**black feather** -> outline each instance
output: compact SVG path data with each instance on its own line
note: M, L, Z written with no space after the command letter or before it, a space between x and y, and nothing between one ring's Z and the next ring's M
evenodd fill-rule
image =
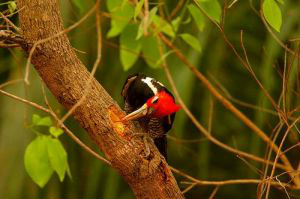
M166 136L161 136L163 137L156 138L155 137L154 142L157 148L160 152L165 158L167 161L167 140Z

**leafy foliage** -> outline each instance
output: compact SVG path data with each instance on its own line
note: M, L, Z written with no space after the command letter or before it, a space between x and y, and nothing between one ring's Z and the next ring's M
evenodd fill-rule
M160 53L159 40L154 36L149 36L143 38L142 50L144 57L145 60L148 65L153 68L156 68L160 66L161 65L157 64L157 61L160 60Z
M264 0L263 5L263 13L266 20L270 25L272 27L277 31L280 32L282 21L282 16L281 11L278 5L275 0ZM282 1L281 1L282 3L284 2Z
M32 121L33 125L38 126L50 126L52 125L52 121L51 121L50 117L43 117L43 118L36 114L34 114L32 118Z
M58 174L60 181L64 181L66 171L71 178L71 176L67 160L67 154L63 146L58 138L63 132L63 130L52 125L52 120L48 117L42 117L36 114L34 114L32 118L32 130L38 133L37 137L28 145L25 151L24 160L25 168L27 172L34 182L40 186L40 187L44 187L49 180L54 171ZM33 128L38 126L44 126L49 127L49 135L43 135Z
M33 180L33 181L41 187L43 187L47 183L51 176L53 172L53 170L50 164L48 156L48 137L44 136L37 136L37 138L35 139L27 146L24 157L24 161L26 170L29 175Z
M58 138L62 133L63 135L63 130L60 128L56 128L58 127L51 126L49 129L50 134L56 138Z
M198 6L202 8L207 14L210 17L217 22L220 23L222 11L221 7L218 1L219 0L195 0Z
M48 137L47 147L48 151L48 157L51 164L52 169L58 174L60 181L63 181L65 174L68 168L67 155L67 154L64 148L59 140L55 138L52 138Z
M201 52L201 46L198 40L198 39L191 35L186 33L182 34L180 36L186 43L199 52Z
M200 11L195 5L191 4L189 5L188 6L189 12L190 12L193 18L196 23L199 30L202 31L203 31L205 25L204 18L201 12Z
M137 6L135 8L134 16L134 20L136 20L136 19L140 13L144 4L144 0L140 0L137 4Z
M8 7L10 14L13 14L17 8L17 5L15 1L9 1L8 6Z
M156 15L154 15L153 20L153 21L156 26L156 27L155 31L160 32L162 32L173 38L175 37L175 33L171 25L162 18Z
M107 6L112 16L111 25L111 27L107 35L108 38L118 36L122 31L127 25L131 19L134 15L134 8L126 1L124 4L123 0L109 0L111 1L107 1Z
M120 56L121 62L123 66L124 70L129 70L127 69L131 68L138 58L141 50L142 45L140 40L136 40L135 38L137 33L138 28L137 25L129 24L121 34L120 37Z

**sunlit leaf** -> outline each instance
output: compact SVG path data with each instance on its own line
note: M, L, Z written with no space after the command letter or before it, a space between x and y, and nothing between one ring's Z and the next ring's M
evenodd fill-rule
M144 4L144 0L140 0L137 4L135 8L134 19L135 21L138 15L139 15Z
M145 23L145 18L142 20L139 26L137 34L136 40L140 39L143 35L144 31L145 28L149 28L147 27L151 24L154 17L158 9L159 8L155 7L151 9L149 13L149 18L147 22L147 25L145 25L146 21Z
M43 118L36 114L33 114L32 118L32 122L34 126L51 126L52 124L52 119L51 121L50 117L43 117Z
M149 26L152 22L154 19L154 18L156 15L158 8L159 7L154 7L150 10L149 14L149 18L147 26L148 25Z
M32 123L35 125L39 124L38 123L41 119L41 117L39 115L35 114L33 114L32 119Z
M112 17L111 23L111 27L107 34L107 36L108 38L118 36L122 31L127 25L134 15L134 8L127 2L126 1L124 5L122 0L112 0L112 3L111 0L109 1L107 1L108 7L111 13Z
M55 138L48 138L48 142L47 144L48 150L48 154L51 165L54 170L55 170L59 177L60 181L63 181L65 174L68 168L67 155L67 154L63 146L59 140Z
M49 132L52 133L50 134L57 138L62 134L63 134L64 131L60 128L59 128L52 126L49 128Z
M169 36L173 38L174 36L175 38L175 34L171 25L166 21L162 18L156 15L154 16L153 17L153 21L157 28L158 33L159 32L163 32Z
M15 1L9 1L8 3L8 7L10 14L13 14L15 11L17 7L17 5Z
M178 17L173 20L172 21L171 23L176 33L178 31L181 20L181 17L180 16Z
M39 126L51 126L52 124L52 119L51 121L50 117L44 117L42 118L41 118L37 124Z
M24 160L25 168L27 172L32 179L35 183L42 187L47 183L51 176L53 172L53 170L51 166L48 158L47 145L47 139L49 139L45 136L38 136L37 138L30 143L27 147L25 151Z
M199 52L201 52L201 46L198 39L191 35L186 33L182 34L180 36L186 43Z
M264 0L263 5L263 13L266 20L270 25L272 27L277 31L280 32L280 30L282 23L282 18L281 11L278 5L275 0Z
M145 21L142 21L139 26L138 29L137 33L136 40L138 40L143 36L144 30L144 24L143 26L144 22Z
M188 15L187 19L186 19L181 23L185 25L190 23L192 18L189 16Z
M169 51L167 52L165 54L164 53L162 57L161 55L161 57L156 63L157 67L158 66L163 63L164 60L175 51Z
M125 70L129 70L127 69L131 68L138 58L139 54L141 50L142 45L140 40L136 40L135 37L137 33L138 28L137 25L129 24L122 32L120 36L120 46L121 44L120 51L120 57L122 65L124 69Z
M108 0L110 1L106 1L107 9L108 7L109 12L112 12L121 7L123 3L123 0Z
M207 14L209 16L214 20L219 23L220 23L222 12L221 6L220 5L218 1L219 0L196 0L198 6L200 6Z
M204 31L203 30L205 26L205 22L204 17L200 10L195 5L191 4L189 6L188 4L188 9L192 16L197 26L200 31Z

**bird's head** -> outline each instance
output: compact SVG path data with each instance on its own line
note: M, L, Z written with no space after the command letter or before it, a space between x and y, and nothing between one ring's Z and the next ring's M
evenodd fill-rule
M181 107L175 103L174 99L170 94L165 91L160 91L155 95L148 99L145 104L136 110L129 114L124 117L123 120L132 120L147 116L153 117L160 118L170 115L180 110Z

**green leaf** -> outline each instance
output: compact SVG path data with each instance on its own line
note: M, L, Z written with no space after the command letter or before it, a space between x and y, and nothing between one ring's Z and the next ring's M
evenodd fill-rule
M282 18L281 11L278 5L275 0L264 0L263 5L263 13L266 20L272 28L273 27L276 31L280 32L281 27L282 23Z
M157 5L156 7L154 7L150 10L149 14L149 18L147 26L149 26L152 22L154 20L154 16L155 17L158 10L158 9Z
M155 7L151 9L149 13L149 18L147 22L146 28L151 24L156 13L158 9L159 8ZM136 40L140 39L143 35L145 26L144 23L145 25L145 20L143 19L139 26L138 32L137 35Z
M39 115L35 114L33 114L32 121L33 125L36 126L50 126L52 125L52 121L51 121L50 117L45 117L41 118Z
M132 17L134 16L134 8L128 4L127 0L124 4L123 0L109 0L111 1L107 1L107 4L112 16L111 25L111 27L107 34L108 39L109 38L114 37L120 34L127 25Z
M169 51L165 53L156 63L157 67L158 66L163 63L164 60L175 51Z
M156 15L153 16L153 21L156 26L158 30L156 31L161 32L163 32L169 36L173 38L175 37L175 34L171 25L166 21L162 18Z
M121 7L123 3L123 0L108 0L110 1L106 1L107 9L108 7L109 12L112 12L116 10L117 9L119 8L117 7Z
M32 179L35 183L42 187L47 183L51 176L53 172L53 170L51 166L48 158L47 143L47 137L45 136L39 136L31 142L27 147L25 151L24 160L25 168L27 172Z
M194 20L197 26L200 31L204 31L203 30L205 26L205 20L203 15L199 9L195 5L191 4L189 6L188 4L188 9Z
M155 36L147 36L149 37L144 37L142 43L142 50L144 57L145 60L148 65L153 68L156 68L160 66L160 64L156 64L160 59L160 51L159 42ZM162 43L161 45L163 45Z
M189 34L185 33L186 34L181 34L180 36L186 43L199 52L201 52L201 46L198 39L193 36Z
M220 23L222 11L221 7L218 1L219 0L196 0L197 5L201 7L207 14L209 16L214 20L219 23Z
M9 1L8 3L8 7L10 14L13 14L15 11L17 7L17 5L15 1Z
M136 39L137 40L138 40L143 36L144 30L144 20L142 20L138 28Z
M186 20L181 23L185 25L190 23L191 21L191 17L189 15Z
M139 54L141 50L142 45L140 40L136 40L135 37L137 33L138 29L137 25L129 24L122 32L120 36L120 46L121 44L120 53L120 57L123 68L125 71L131 68L138 58Z
M59 128L52 126L49 128L49 132L52 133L50 134L57 138L62 134L63 134L64 131L60 128Z
M33 126L34 125L38 125L38 123L41 119L41 117L39 115L35 114L33 114L32 119Z
M36 124L39 126L51 126L52 125L52 121L51 121L50 117L44 117Z
M141 11L142 8L144 4L144 0L140 0L137 4L135 8L134 19L135 21L137 17Z
M172 21L171 23L176 33L178 31L181 20L181 17L180 16L178 17L173 20Z
M48 138L48 145L47 143L48 151L48 155L52 168L55 170L59 177L60 181L63 181L65 174L68 168L67 155L67 154L63 146L59 140L55 138Z

